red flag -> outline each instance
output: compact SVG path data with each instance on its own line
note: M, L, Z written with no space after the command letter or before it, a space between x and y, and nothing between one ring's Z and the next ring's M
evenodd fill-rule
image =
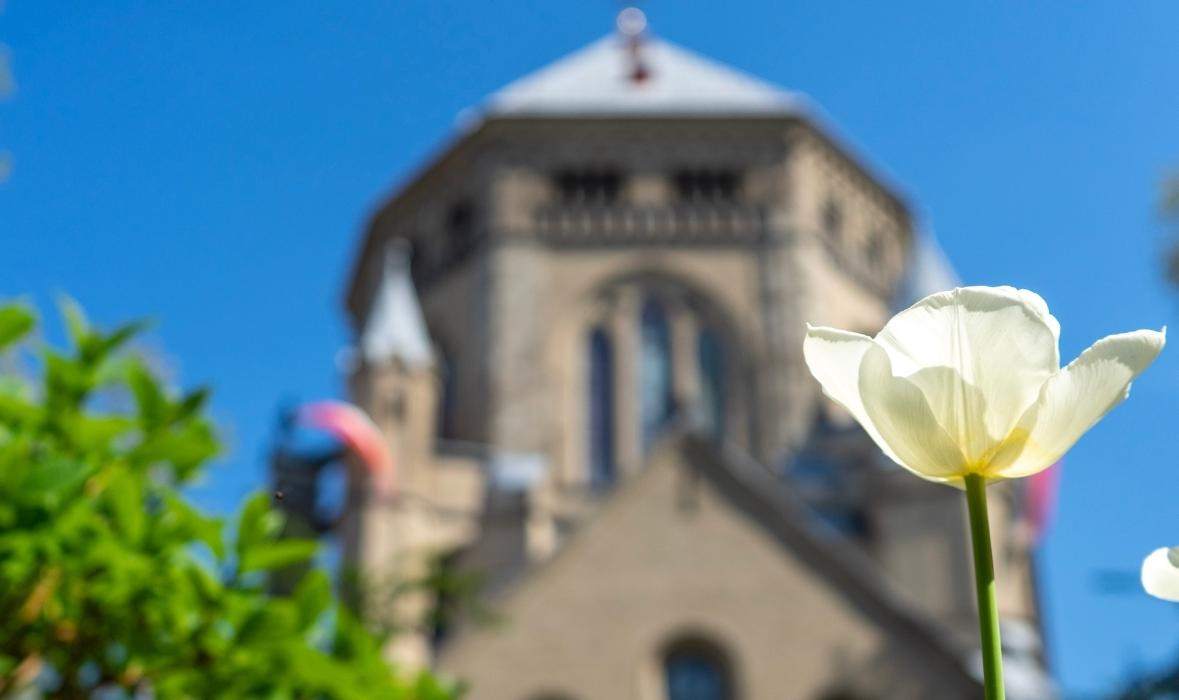
M338 401L318 401L300 407L298 417L301 423L327 432L347 446L364 464L372 477L377 493L382 496L392 495L394 491L394 469L393 456L383 435L367 414L354 405Z

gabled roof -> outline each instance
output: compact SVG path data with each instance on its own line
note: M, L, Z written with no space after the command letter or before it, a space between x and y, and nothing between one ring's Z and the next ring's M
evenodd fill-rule
M955 690L945 697L976 697L982 685L970 674L967 663L972 650L961 645L942 625L894 593L882 580L879 568L851 543L815 528L805 508L768 469L731 450L717 449L709 439L685 433L669 437L642 472L620 484L607 500L550 560L514 571L490 597L493 605L506 611L527 598L546 577L568 569L581 551L602 551L600 535L610 518L634 505L636 498L649 499L650 493L641 490L644 481L655 478L658 470L672 464L708 484L795 560L799 560L864 619L886 631L891 646L901 647L923 658L930 672ZM481 631L477 628L460 628L457 637L443 650L443 658L453 662ZM679 497L691 500L686 489Z
M432 347L410 273L407 247L395 240L386 246L384 263L379 283L358 342L358 348L365 362L371 365L383 364L396 360L411 368L430 367L434 361Z
M798 95L665 41L653 38L637 39L637 61L643 68L644 77L637 81L634 76L636 57L628 38L610 35L511 83L488 97L483 110L487 116L509 117L524 116L782 116L798 112L803 102Z

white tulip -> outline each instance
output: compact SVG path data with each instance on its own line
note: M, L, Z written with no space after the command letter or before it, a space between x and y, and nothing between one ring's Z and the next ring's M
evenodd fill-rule
M827 396L846 408L887 456L919 477L962 487L965 475L978 473L988 481L1032 475L1055 463L1085 432L1128 395L1131 382L1154 360L1165 344L1165 331L1141 330L1102 338L1063 369L1059 362L1059 325L1037 293L1006 287L968 287L931 295L893 317L874 338L833 328L808 326L804 349L805 360Z
M1143 562L1141 572L1141 581L1146 592L1153 596L1166 600L1179 602L1179 547L1155 549Z

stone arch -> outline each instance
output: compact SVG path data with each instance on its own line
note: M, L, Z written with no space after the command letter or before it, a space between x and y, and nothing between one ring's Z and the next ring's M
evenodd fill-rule
M693 627L681 629L667 636L657 648L649 668L653 671L647 683L650 700L739 700L742 696L739 660L732 651L733 647L720 635L708 630Z
M592 440L587 433L591 373L587 366L591 335L598 332L608 333L616 377L613 399L617 407L614 454L619 476L642 465L645 449L637 397L632 395L639 381L640 317L645 304L654 302L667 313L673 337L673 409L670 423L711 433L701 420L699 402L705 382L701 376L701 338L704 334L722 350L717 354L724 365L713 373L723 376L721 396L714 402L723 407L723 420L715 421L724 428L716 433L716 439L744 446L751 444L753 407L749 334L729 311L729 305L693 279L654 268L637 268L600 278L574 302L569 302L550 331L551 365L555 371L555 439L559 445L557 479L568 485L587 484Z

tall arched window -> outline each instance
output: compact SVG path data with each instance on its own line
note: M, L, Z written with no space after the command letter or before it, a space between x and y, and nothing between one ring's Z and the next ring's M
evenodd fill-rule
M642 308L640 316L640 341L639 374L642 442L644 450L649 449L663 432L673 415L673 397L671 343L670 325L663 307L653 300L648 300Z
M700 396L703 424L717 442L723 441L725 433L725 422L726 412L725 359L721 338L713 329L705 328L699 332L697 340L697 354L700 377Z
M715 647L698 640L686 640L675 644L669 649L664 658L664 677L666 692L666 700L733 700L733 684L730 672L723 657Z
M610 338L602 328L596 328L590 332L588 340L588 361L589 431L588 435L589 449L590 483L593 488L605 488L613 483L616 475L614 456L614 366L613 350Z

